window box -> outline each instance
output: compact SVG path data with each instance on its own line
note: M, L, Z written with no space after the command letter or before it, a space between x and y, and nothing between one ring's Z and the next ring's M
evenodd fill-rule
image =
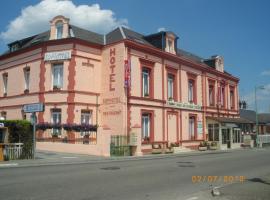
M147 144L148 143L150 142L150 137L144 137L142 142Z
M53 91L57 91L61 90L61 87L59 86L53 86Z

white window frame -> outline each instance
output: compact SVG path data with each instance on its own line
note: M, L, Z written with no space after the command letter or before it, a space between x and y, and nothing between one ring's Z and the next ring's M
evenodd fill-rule
M28 67L24 69L24 74L25 86L25 90L29 90L30 86L30 68Z
M208 94L209 92L208 96L209 100L208 98L209 102L209 106L213 106L214 104L214 86L213 85L209 85L209 87Z
M195 140L195 122L196 118L194 116L190 116L192 117L189 117L189 139L191 140Z
M4 73L2 77L3 79L3 93L6 94L7 94L8 88L8 75L6 72L5 75Z
M142 141L144 141L144 138L148 137L150 140L150 129L151 119L150 114L142 114Z
M190 79L188 81L188 102L194 102L194 81Z
M167 82L168 88L167 87L168 90L168 99L173 99L174 97L174 76L172 74L168 74L168 84Z
M148 97L150 96L149 91L150 93L150 70L147 68L143 68L142 73L142 79L143 89L142 93L143 97Z
M88 125L92 123L92 110L82 110L81 113L81 124L86 124ZM83 136L87 134L90 134L90 132L81 131L81 136Z
M63 67L63 63L59 63L57 64L53 64L52 69L52 86L53 88L56 87L60 89L64 88L63 87L63 75L64 71L63 73L64 68ZM56 69L57 70L58 70L56 75L55 72L56 74ZM54 77L57 76L57 78Z
M61 113L61 109L54 109L52 110L51 111L51 123L54 124L61 124L61 117L62 119ZM52 134L57 135L61 135L61 129L52 129ZM55 115L56 117L56 118L54 117Z
M60 21L55 24L56 33L56 37L54 38L58 39L62 39L63 37L63 22Z

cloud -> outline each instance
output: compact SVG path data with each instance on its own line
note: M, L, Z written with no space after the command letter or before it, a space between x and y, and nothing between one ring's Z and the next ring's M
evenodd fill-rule
M75 5L72 1L54 0L44 0L39 3L35 5L31 5L27 7L22 9L21 14L10 22L7 27L7 30L0 34L1 39L5 42L9 42L34 35L50 29L49 21L54 17L58 15L62 15L66 17L70 18L70 23L78 26L85 29L100 33L106 33L111 30L118 26L123 25L127 26L128 22L127 19L117 19L113 11L100 8L99 4L87 5Z
M262 75L265 76L270 76L270 70L268 71L264 71L260 74Z
M160 28L159 27L157 31L159 32L164 31L166 31L166 28L162 27L161 27Z

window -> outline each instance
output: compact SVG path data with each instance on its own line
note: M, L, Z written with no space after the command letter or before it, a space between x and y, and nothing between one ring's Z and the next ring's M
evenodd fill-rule
M219 102L221 106L221 107L225 107L225 87L224 86L220 86L219 91Z
M215 102L214 104L214 85L209 85L209 104L210 106L214 106Z
M174 75L170 74L168 74L168 99L170 100L174 99Z
M61 89L63 86L63 64L57 64L53 65L52 75L53 77L53 89Z
M142 74L142 78L143 84L142 82L143 86L143 90L142 93L143 97L149 97L149 93L150 77L150 69L146 68L143 68Z
M173 47L173 41L169 39L168 40L168 51L171 53L173 53L174 48Z
M196 133L195 126L195 122L196 124L195 119L195 118L196 117L193 116L189 117L189 140L195 140L195 134L196 136L195 131Z
M240 136L241 138L240 133L240 129L234 129L233 132L233 143L240 143L241 141L241 139Z
M61 124L61 109L52 109L51 112L51 123L55 125ZM53 128L52 130L52 134L55 135L61 135L61 129L57 128Z
M188 81L188 100L190 103L194 103L195 102L194 99L194 80L190 79Z
M56 25L56 39L61 39L63 36L63 23L61 22L57 22Z
M151 115L149 114L143 114L142 117L142 141L145 142L149 142L150 140L150 127Z
M208 140L211 141L219 141L219 124L208 124Z
M19 44L14 44L10 47L10 51L13 52L19 49Z
M81 113L81 124L89 125L91 121L92 113L92 111L86 110L82 110ZM89 135L91 133L83 131L81 132L81 136Z
M3 111L1 113L1 118L0 119L2 120L6 120L7 118L7 112Z
M5 97L7 95L8 81L8 75L9 74L5 73L3 75L3 91Z
M24 69L24 73L25 85L25 90L28 90L29 91L30 77L30 68L28 67Z
M230 108L233 109L234 109L235 102L234 99L234 91L232 88L230 91Z

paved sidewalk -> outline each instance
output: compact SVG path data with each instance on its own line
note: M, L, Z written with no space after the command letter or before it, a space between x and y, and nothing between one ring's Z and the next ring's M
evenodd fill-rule
M13 161L0 162L0 168L11 167L28 167L56 165L75 164L99 163L108 162L130 161L143 160L163 159L176 157L199 156L203 154L205 155L210 154L219 154L230 153L236 151L242 151L255 150L253 149L233 149L231 150L225 150L203 151L196 151L174 154L153 154L141 156L136 156L114 157L105 157L89 155L76 154L44 151L36 151L36 160L11 160Z

